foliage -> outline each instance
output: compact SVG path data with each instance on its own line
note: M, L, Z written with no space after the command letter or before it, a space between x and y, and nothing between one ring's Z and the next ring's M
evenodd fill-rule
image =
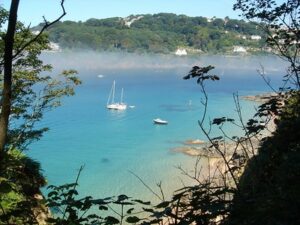
M300 186L299 179L300 163L299 165L300 155L299 139L300 113L299 109L300 101L300 95L297 91L289 97L283 110L277 122L277 128L273 135L262 142L258 155L253 157L249 162L240 180L240 195L235 196L233 203L233 208L230 216L229 216L226 224L299 224L300 220L298 212L300 207Z
M246 128L249 135L261 132L266 126L260 124L258 119L263 118L273 118L277 127L270 137L263 138L257 153L248 162L242 175L239 180L239 192L234 196L232 208L231 212L224 222L226 224L299 224L300 220L298 212L300 207L299 197L300 195L299 171L300 167L299 160L300 153L299 142L299 108L300 110L299 78L299 2L288 0L278 4L274 1L258 0L238 0L235 5L235 9L242 10L243 15L249 20L262 21L261 26L268 35L267 42L280 57L289 62L289 67L287 73L283 78L284 83L277 94L268 101L260 106L255 118L251 119L248 123ZM266 82L274 91L264 73L261 74Z
M25 150L32 141L39 139L47 128L34 128L35 123L41 120L43 116L43 112L51 110L51 109L60 105L60 99L64 96L74 95L74 86L80 84L80 82L75 75L76 71L73 70L65 71L57 78L53 76L47 75L52 69L51 65L45 64L39 59L39 56L42 51L49 49L47 36L43 35L33 43L20 54L13 64L12 109L10 117L10 130L9 130L7 146L21 150ZM30 40L35 36L29 31L31 30L25 28L23 24L19 23L15 36L15 48L17 48L24 42ZM0 74L0 91L2 94L2 74ZM4 46L4 39L0 38L0 46ZM2 66L0 64L0 71Z
M159 223L164 224L165 222L169 224L216 224L216 218L224 218L229 212L230 207L231 203L230 199L223 198L224 196L231 195L233 190L227 189L222 185L220 186L214 186L211 181L207 182L202 182L197 185L185 187L176 191L170 201L166 201L162 202L156 206L152 209L145 209L146 211L151 212L149 219L149 221L145 221L144 224L157 224Z
M67 47L88 47L108 50L117 49L129 51L138 51L167 52L175 50L179 46L187 46L205 51L224 51L231 46L236 34L258 34L256 26L262 26L269 36L267 41L272 48L277 47L277 53L290 62L290 67L284 81L291 83L296 90L282 93L260 106L256 115L246 123L243 121L238 95L234 98L239 121L226 117L214 118L206 128L207 116L208 96L205 90L205 83L209 80L213 81L220 80L218 76L211 74L212 66L203 67L195 66L184 79L196 78L204 97L202 103L205 109L202 117L199 121L199 126L210 144L206 150L220 158L222 162L209 172L207 179L199 179L196 165L193 177L183 170L184 174L197 181L198 185L185 187L176 191L171 200L165 200L153 207L151 203L131 198L125 195L100 199L95 199L89 196L81 197L77 190L79 173L75 183L58 186L49 186L47 204L53 211L53 216L48 218L48 223L57 225L92 224L121 224L125 223L142 224L276 224L299 224L300 192L299 175L299 107L300 103L298 50L299 46L298 19L298 2L290 0L278 7L274 1L258 0L238 0L235 9L242 9L247 19L260 19L262 23L253 22L249 23L228 19L215 19L210 22L200 17L192 18L170 14L145 15L132 23L130 27L126 26L123 19L115 18L100 20L92 19L82 23L67 21L59 24L50 31L51 38ZM50 66L44 65L37 57L41 51L47 47L46 36L41 36L14 61L13 106L11 121L18 121L19 126L11 126L4 160L1 162L0 193L0 221L4 224L32 224L36 222L31 209L40 203L33 197L46 182L41 174L39 164L15 150L15 146L24 151L29 143L40 138L45 129L35 130L34 124L42 118L43 112L59 105L57 98L73 94L73 85L79 83L72 71L63 73L67 79L67 85L48 76L39 76L40 73L50 71ZM252 140L261 140L260 132L267 128L262 122L269 122L275 115L277 128L271 137L264 138L257 150ZM223 129L227 122L241 127L241 137L230 137ZM18 24L16 43L33 38L31 32ZM210 133L213 126L221 130L222 136L211 138ZM0 26L8 15L0 9ZM228 140L235 147L228 151ZM285 24L287 18L292 20L292 24ZM4 46L0 41L0 50ZM284 85L281 90L288 90ZM129 20L137 17L131 16Z
M135 224L141 221L143 217L139 217L143 211L141 210L141 206L149 206L151 202L144 202L140 200L134 199L125 195L120 195L116 197L109 197L101 199L95 199L90 196L80 197L77 190L79 177L82 167L80 169L75 183L67 184L60 186L56 186L52 185L48 186L49 191L47 201L47 206L52 209L54 216L48 219L49 224L60 225L73 225L104 224L106 225L121 224L125 222Z
M32 224L37 223L32 211L37 207L43 208L41 206L42 200L38 200L35 195L40 194L40 188L46 184L46 180L41 173L40 164L16 150L9 150L5 156L3 163L7 168L2 173L0 179L0 224Z
M258 28L256 23L247 23L241 20L229 19L215 19L209 23L207 18L201 17L190 17L183 15L178 15L167 13L160 13L152 15L133 15L126 18L90 19L85 22L77 22L67 21L58 23L49 30L49 36L51 41L58 43L64 48L79 49L86 48L95 50L116 51L123 51L143 53L145 52L164 53L174 52L179 47L206 52L232 52L234 45L243 45L252 48L262 48L264 42L251 40L250 35L264 35Z
M71 70L62 72L62 74L56 77L50 75L52 67L42 62L39 58L39 56L43 50L48 50L49 41L46 35L42 34L35 35L31 31L29 27L25 27L22 23L17 22L14 34L12 66L11 93L8 95L11 103L9 107L9 124L8 131L6 135L4 151L0 151L0 224L33 224L37 223L36 215L38 211L48 211L44 207L41 197L40 188L46 184L46 180L41 173L39 163L26 156L22 153L28 146L32 142L41 138L43 134L48 128L39 128L35 125L43 118L44 113L60 105L61 97L73 95L75 86L81 83L75 75L76 71ZM0 109L2 117L5 84L8 82L5 78L4 70L7 66L4 61L4 53L7 37L7 31L1 27L7 22L9 13L0 6L0 100L1 104Z

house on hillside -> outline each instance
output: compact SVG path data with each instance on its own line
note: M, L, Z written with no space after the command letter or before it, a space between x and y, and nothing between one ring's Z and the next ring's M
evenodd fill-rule
M51 50L49 51L57 52L61 51L61 49L58 43L51 42L50 41L49 46Z
M247 53L247 51L245 47L241 46L234 46L233 52L236 53Z
M252 40L260 40L261 38L261 36L257 35L251 35L250 38Z
M176 50L175 55L181 56L186 55L187 55L187 53L186 49L180 49L180 48Z

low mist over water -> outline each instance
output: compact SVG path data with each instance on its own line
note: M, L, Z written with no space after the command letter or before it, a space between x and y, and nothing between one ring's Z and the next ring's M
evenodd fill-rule
M68 68L73 68L80 71L85 70L92 70L131 69L170 69L187 70L196 65L203 66L212 65L221 70L229 70L233 71L250 70L255 71L263 66L266 73L276 73L284 68L286 64L278 57L273 55L265 56L229 56L216 55L190 56L162 55L156 54L145 54L123 53L118 53L83 51L82 52L76 51L66 51L62 52L47 52L42 55L42 59L53 65L55 69L60 70Z

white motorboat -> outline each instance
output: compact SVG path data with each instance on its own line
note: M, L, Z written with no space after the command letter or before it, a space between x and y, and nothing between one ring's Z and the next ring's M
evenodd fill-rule
M164 125L168 124L168 121L160 119L161 118L157 118L152 121L156 124Z

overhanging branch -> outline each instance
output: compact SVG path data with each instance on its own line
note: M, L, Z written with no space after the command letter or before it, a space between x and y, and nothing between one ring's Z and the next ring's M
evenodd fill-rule
M62 10L62 14L56 19L51 22L47 21L45 17L43 15L44 23L45 23L41 30L40 31L35 37L30 40L17 50L16 51L13 55L13 59L15 59L23 50L34 42L43 34L46 29L59 21L66 15L66 13L64 5L65 0L61 0L61 1L60 5Z

